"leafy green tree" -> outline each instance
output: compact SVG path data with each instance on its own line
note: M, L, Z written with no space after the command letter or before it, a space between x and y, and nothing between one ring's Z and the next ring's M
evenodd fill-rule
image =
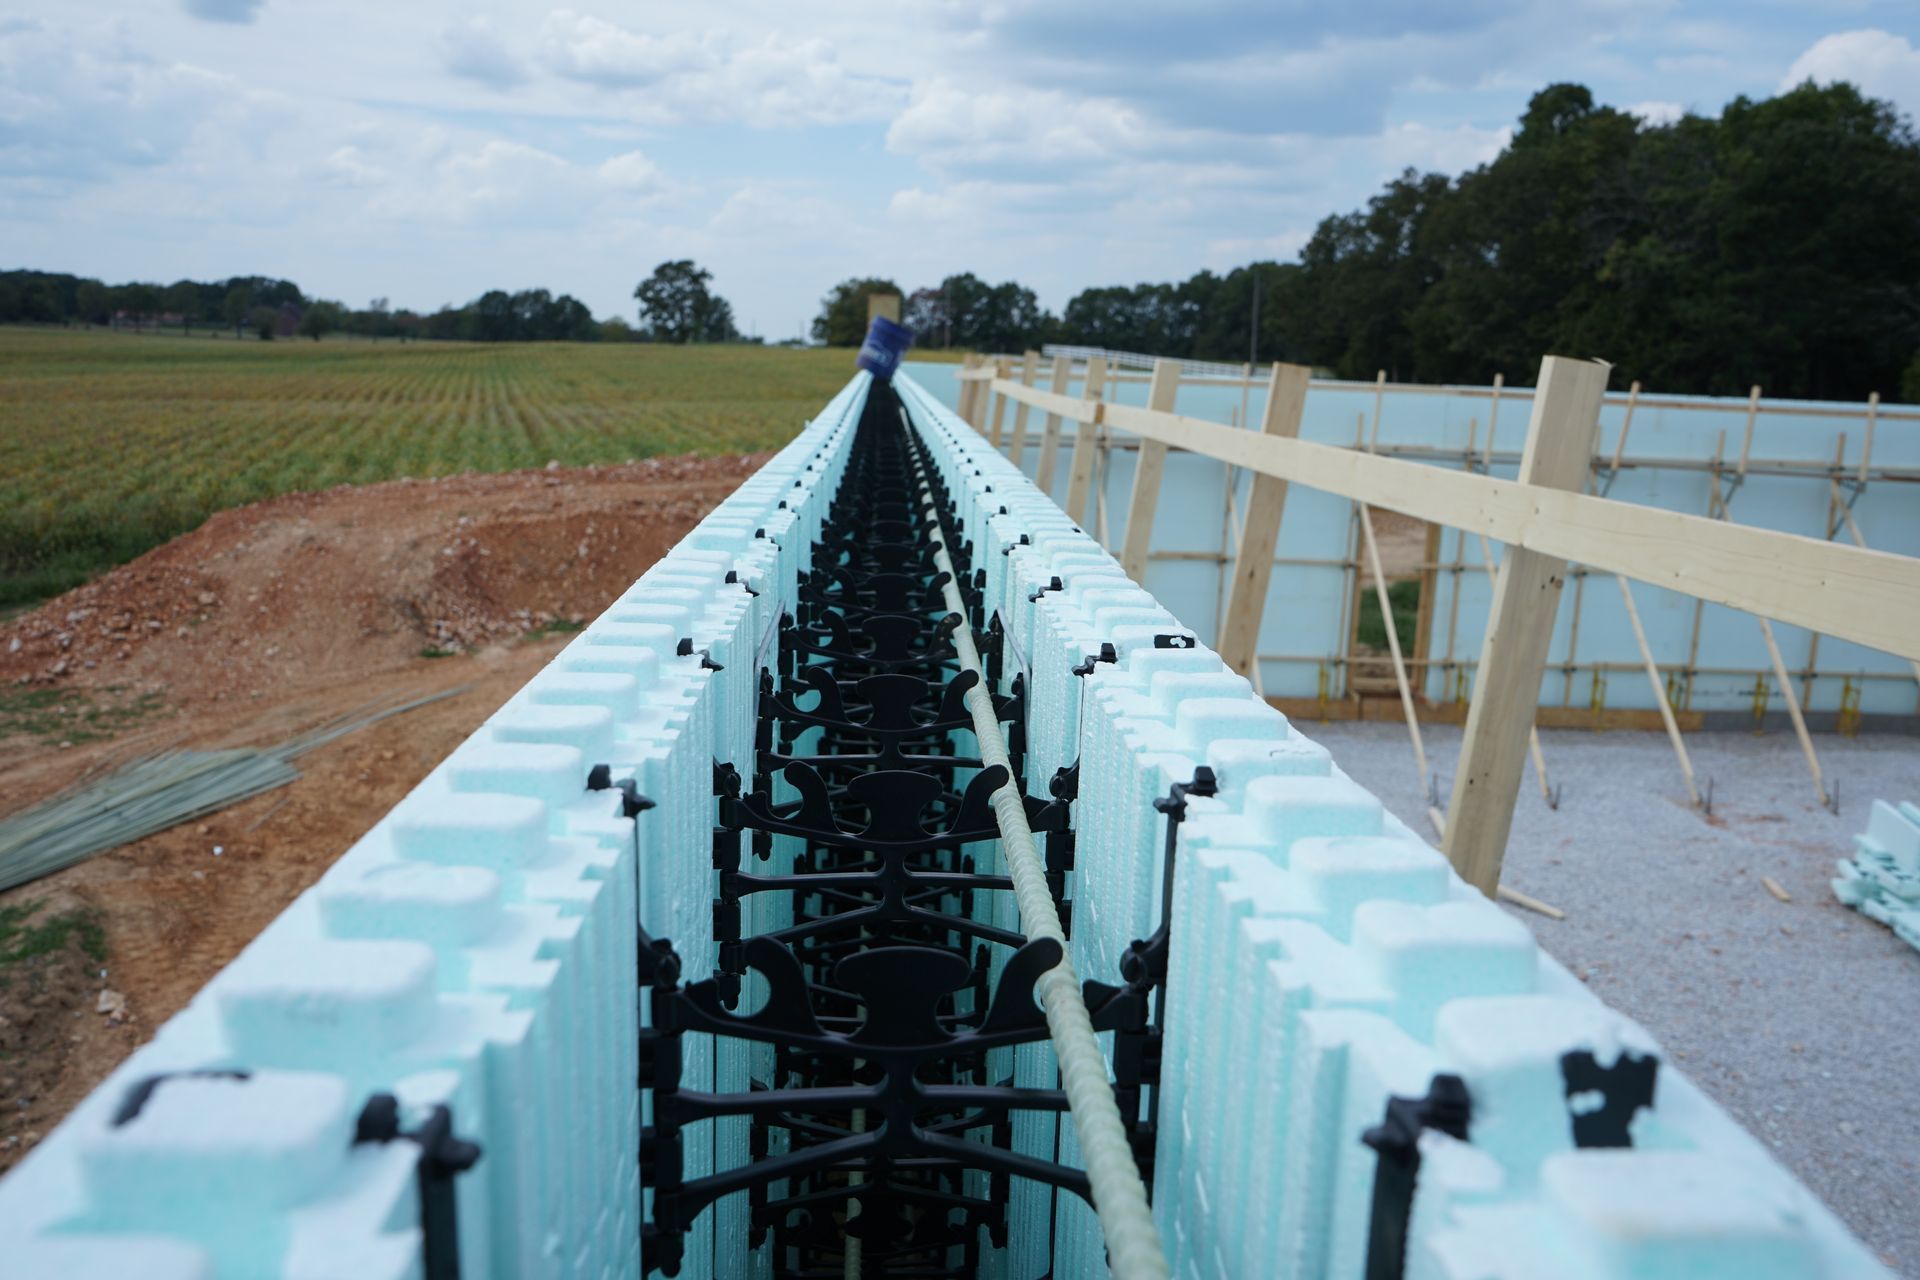
M298 327L298 333L318 342L325 333L337 331L343 327L345 316L344 308L338 303L325 300L313 300L302 314Z
M227 290L223 299L222 314L225 322L233 327L236 338L240 337L242 329L249 319L253 308L252 290L242 283L234 283Z
M822 301L821 311L812 323L811 332L815 341L838 347L858 347L864 341L868 325L868 299L875 294L901 295L901 290L894 282L881 278L852 278L837 284Z
M690 260L676 260L659 264L648 279L637 285L633 295L638 302L642 333L650 341L683 343L731 341L737 338L730 305L707 288L713 275Z
M200 318L201 302L201 288L195 281L183 279L167 287L163 295L164 310L179 314L182 318L183 332L190 332L192 324Z
M254 306L248 314L248 323L260 341L271 341L275 338L278 326L279 316L278 308L262 304Z
M138 330L159 311L161 306L161 293L155 285L143 283L130 283L113 291L115 310L125 313Z
M1286 284L1310 360L1356 378L1385 367L1392 376L1423 381L1487 381L1497 372L1524 377L1545 352L1598 355L1616 364L1616 378L1676 392L1739 394L1756 382L1776 395L1850 400L1894 388L1920 342L1920 237L1913 234L1913 210L1920 207L1920 142L1896 111L1846 85L1802 86L1762 102L1735 98L1717 119L1694 116L1656 127L1596 102L1583 86L1560 84L1535 94L1508 149L1456 181L1407 172L1360 211L1325 219L1303 252L1300 275Z
M947 276L935 290L919 290L921 311L908 311L910 326L921 332L915 321L938 324L944 335L939 345L996 351L1014 350L1041 343L1047 336L1052 319L1039 307L1034 291L1013 281L991 286L969 272ZM937 295L942 301L937 315L927 313L927 294Z
M945 349L951 346L951 324L945 296L941 288L936 286L915 290L903 300L902 321L916 336L916 346Z
M514 337L518 322L513 296L502 290L495 289L486 292L472 304L471 336L479 341L494 342L508 341Z
M107 323L110 316L110 294L100 281L89 279L79 284L75 292L75 312L77 317L85 323L94 325Z

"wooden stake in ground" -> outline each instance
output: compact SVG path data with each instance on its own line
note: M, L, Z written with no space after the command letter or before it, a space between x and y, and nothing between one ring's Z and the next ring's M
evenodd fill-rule
M1651 652L1628 581L1624 576L1615 575L1629 620L1646 669L1657 708L1680 765L1692 805L1696 808L1701 807L1701 801L1689 755L1683 741L1656 663Z
M1169 448L1163 441L1141 438L1137 455L1121 557L1122 569L1137 583L1144 585L1157 505ZM1173 413L1179 380L1179 362L1168 359L1157 359L1154 366L1147 407L1150 411Z
M1490 896L1494 896L1522 773L1567 559L1517 546L1509 546L1493 582L1493 599L1446 823L1446 852L1461 876ZM1518 474L1518 483L1577 492L1588 469L1609 367L1597 362L1550 356L1544 358Z
M1287 492L1287 481L1278 477L1257 473L1253 479L1218 650L1223 661L1232 669L1248 675L1254 667L1259 632L1268 591ZM1266 434L1294 437L1298 435L1311 371L1304 366L1276 363L1271 372L1261 430Z
M1102 429L1096 417L1095 421L1083 421L1076 423L1073 448L1070 455L1068 490L1065 509L1071 518L1084 528L1087 523L1089 497L1094 473L1098 439ZM1101 402L1106 376L1106 360L1098 355L1088 358L1083 385L1083 400Z
M983 393L981 381L965 376L980 371L983 359L976 353L968 353L964 360L957 405L958 416L977 431L980 425L979 405Z
M992 424L989 436L990 444L997 450L1001 448L1004 419L1008 397L1002 393L998 393L993 396ZM995 383L1009 379L1012 370L1009 358L1001 357L995 361Z
M1397 630L1379 554L1369 505L1360 502L1357 507L1364 545L1377 602L1384 623L1395 680L1414 753L1420 788L1424 791L1429 784L1430 774L1410 685L1397 634ZM1428 815L1437 838L1445 838L1445 818L1429 804Z
M1024 469L1024 457L1030 408L1023 400L1016 406L1012 433L1008 453L1016 468ZM1034 386L1040 354L1030 349L1024 353L1019 380L1022 386Z
M1050 412L1045 416L1041 439L1041 451L1037 466L1036 485L1044 494L1051 495L1059 448L1062 419L1058 413ZM1069 355L1056 355L1052 360L1050 390L1055 393L1065 393L1070 383L1072 361Z
M1537 724L1528 723L1528 750L1535 769L1537 784L1543 800L1551 808L1557 807L1550 785L1547 768L1539 738ZM1481 563L1489 577L1494 577L1496 570L1490 541L1485 534L1478 534L1482 557Z

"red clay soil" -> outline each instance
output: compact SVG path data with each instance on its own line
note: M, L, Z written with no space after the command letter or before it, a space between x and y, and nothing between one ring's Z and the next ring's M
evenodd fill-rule
M53 706L0 723L0 815L9 814L132 756L169 746L270 744L387 695L417 696L466 684L466 692L355 733L301 759L297 783L99 856L0 896L0 910L38 904L28 924L81 913L105 930L105 964L88 960L77 937L39 957L0 968L0 1172L12 1164L567 641L557 628L596 615L766 458L759 456L657 459L617 466L407 481L294 495L218 514L198 530L0 627L0 708L30 697Z

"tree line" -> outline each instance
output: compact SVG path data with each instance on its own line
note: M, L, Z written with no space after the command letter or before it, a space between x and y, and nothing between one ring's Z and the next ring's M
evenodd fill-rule
M1039 306L1031 288L958 274L910 293L879 277L845 280L825 297L812 336L835 346L859 342L871 292L903 293L903 317L922 346L1007 351L1060 342L1226 362L1279 359L1314 365L1346 378L1487 384L1497 372L1524 379L1544 352L1602 357L1616 365L1615 378L1674 393L1743 394L1757 382L1773 396L1860 400L1872 391L1920 402L1920 142L1896 110L1846 84L1804 85L1767 100L1734 99L1717 118L1690 115L1659 125L1596 102L1584 86L1556 83L1533 96L1510 142L1495 159L1454 179L1407 170L1359 210L1324 218L1295 263L1261 262L1176 282L1093 287L1076 294L1057 316Z
M315 339L336 332L378 339L500 341L626 341L652 336L620 317L597 320L588 306L574 297L540 288L515 291L491 289L463 306L448 305L427 314L391 306L383 296L362 309L305 294L295 282L254 275L205 282L182 279L170 285L139 282L114 285L65 273L14 270L0 272L0 323L79 324L138 330L169 328L187 332L221 330L266 339L300 337Z
M829 291L811 328L815 342L852 347L863 339L871 294L896 293L920 347L1008 351L1058 342L1230 362L1288 359L1350 378L1486 384L1498 372L1522 380L1544 352L1599 356L1615 364L1615 378L1674 393L1741 394L1757 382L1772 396L1859 400L1872 391L1920 402L1920 146L1910 121L1849 85L1807 84L1766 100L1734 99L1718 117L1688 116L1660 125L1600 104L1579 84L1553 84L1533 96L1509 144L1492 160L1455 178L1407 170L1357 210L1324 218L1294 262L1256 262L1222 273L1203 270L1183 281L1087 287L1053 315L1027 286L961 272L909 292L885 277L849 278ZM425 315L375 300L365 309L305 296L293 282L259 277L114 285L56 272L0 272L0 321L228 328L269 338L343 331L365 336L486 341L627 340L680 343L743 341L709 271L686 258L662 263L634 289L637 321L597 320L581 301L541 289L490 292Z

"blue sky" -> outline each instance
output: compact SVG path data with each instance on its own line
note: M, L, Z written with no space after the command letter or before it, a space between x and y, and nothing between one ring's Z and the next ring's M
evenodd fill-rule
M1352 0L1187 0L1179 5L1080 0L1028 4L949 0L518 4L468 0L94 0L21 5L0 0L0 264L157 280L249 273L289 276L320 295L430 309L496 286L573 292L601 314L632 314L631 287L660 260L691 256L710 268L742 324L775 339L797 333L831 284L853 274L883 274L912 289L958 269L1029 283L1053 309L1085 285L1176 278L1261 257L1292 258L1324 215L1353 208L1404 166L1456 173L1495 155L1530 93L1554 79L1587 83L1600 99L1660 120L1684 110L1713 114L1734 94L1766 95L1801 79L1848 79L1920 116L1920 7L1911 0Z

